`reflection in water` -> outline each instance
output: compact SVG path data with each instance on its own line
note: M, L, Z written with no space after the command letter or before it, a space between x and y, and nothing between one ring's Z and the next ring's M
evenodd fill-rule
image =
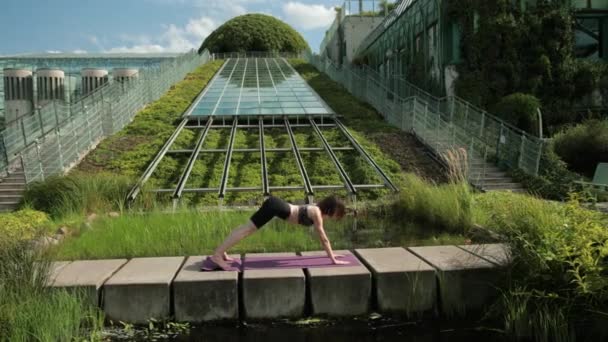
M397 222L391 220L370 215L362 217L346 217L339 223L328 223L328 230L333 246L340 249L394 247L451 244L463 244L466 238L461 234L450 233L427 224L424 224L408 221L404 219Z
M194 328L188 336L181 336L175 340L180 341L257 342L261 341L272 342L349 342L358 341L365 342L388 341L426 342L461 341L465 342L480 341L491 341L496 342L507 341L501 334L487 330L483 331L463 328L443 328L431 322L423 325L396 320L387 320L383 319L378 321L360 320L336 321L305 327L289 324L266 323L252 324L243 327L225 326L210 326Z

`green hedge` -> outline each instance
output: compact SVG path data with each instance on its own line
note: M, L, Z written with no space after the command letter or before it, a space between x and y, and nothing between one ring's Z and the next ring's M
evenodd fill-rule
M493 110L499 117L519 128L534 135L538 135L538 116L537 111L541 106L540 102L534 95L519 93L515 93L504 97L497 103Z
M608 162L608 119L606 120L590 120L567 129L555 135L553 139L553 146L554 150L568 165L573 170L589 177L593 177L597 164L601 162Z
M232 19L226 22L210 34L204 41L199 49L199 53L206 49L213 53L220 52L270 51L277 52L293 52L298 53L306 50L310 50L309 46L300 34L290 26L282 21L272 16L261 14L246 14Z

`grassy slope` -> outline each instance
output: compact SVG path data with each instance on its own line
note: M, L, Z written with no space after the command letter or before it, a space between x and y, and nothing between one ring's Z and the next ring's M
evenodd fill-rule
M172 132L182 113L220 67L221 61L216 61L200 67L161 98L137 114L133 122L120 132L101 143L97 149L90 153L78 169L87 173L109 171L133 177L139 176ZM392 179L399 184L403 169L410 170L422 169L411 155L402 155L407 149L401 146L391 149L382 146L391 136L400 140L403 134L383 121L381 117L370 107L358 101L336 83L321 75L310 65L298 60L292 60L293 65L336 111L345 116L345 120L351 131ZM260 181L259 153L241 154L237 153L233 155L228 186L260 186ZM224 154L203 155L194 165L187 187L217 187L222 174ZM302 181L292 153L268 153L270 185L301 185ZM304 163L313 184L318 185L341 184L341 180L330 158L324 153L303 153ZM187 161L186 156L167 156L159 165L150 181L151 186L163 188L174 187ZM382 181L364 159L355 152L340 152L338 156L350 175L354 183L381 183ZM223 148L228 144L229 130L213 130L208 136L202 148ZM257 147L258 135L256 130L238 130L234 148ZM266 147L289 147L289 142L283 129L269 130L266 136ZM321 141L309 130L293 129L299 146L322 147ZM252 204L259 203L262 198L259 193L229 193L225 202ZM196 194L184 194L186 205L217 204L217 194L200 195ZM184 130L172 148L193 148L198 133L192 130ZM336 129L324 129L324 134L333 146L347 146L348 142ZM360 199L374 199L387 194L386 190L364 191ZM304 199L301 191L279 194L292 202ZM430 178L439 171L434 170L425 173ZM346 193L338 191L339 196ZM318 196L326 194L321 191Z
M201 66L191 73L187 75L185 79L174 86L163 96L139 112L131 123L118 133L104 140L95 150L91 152L79 166L77 170L93 173L99 171L110 171L136 177L139 176L167 139L173 132L182 114L222 65L222 61L214 61Z

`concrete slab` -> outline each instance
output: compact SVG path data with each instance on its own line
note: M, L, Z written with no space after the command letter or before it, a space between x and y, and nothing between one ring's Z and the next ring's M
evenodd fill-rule
M244 313L247 319L264 319L284 317L301 317L304 313L306 293L305 276L302 269L261 269L257 270L244 270L242 274L242 296ZM260 257L271 256L292 256L297 255L294 253L261 253L244 255L245 263L248 256L256 256Z
M511 259L511 252L509 246L506 244L500 244L486 244L464 245L460 245L457 247L464 249L469 252L480 257L497 265L498 266L506 266L510 263Z
M369 311L371 298L371 274L363 264L358 266L338 267L306 268L305 272L307 277L313 315L350 316L363 315ZM326 256L326 251L312 251L310 252L302 252L301 256ZM334 254L352 255L351 251L339 250Z
M51 262L47 271L45 272L48 272L48 277L46 282L47 286L48 286L52 285L56 278L64 267L65 267L71 263L71 261L54 261L56 262ZM41 266L42 267L43 264L38 263L37 266ZM36 267L37 271L40 268ZM41 268L40 272L43 272Z
M238 319L238 271L220 271L204 272L200 271L203 260L208 256L190 256L177 275L173 282L174 311L176 320L182 322L196 322L227 319ZM240 255L230 255L236 259L240 259Z
M436 286L435 269L427 263L412 253L400 247L393 248L356 249L355 252L366 266L372 271L375 287L375 301L380 312L403 312L411 316L418 316L434 311L436 300Z
M494 285L499 277L499 272L495 265L469 252L455 246L428 246L426 247L409 247L408 250L420 257L437 269L437 275L439 286L439 294L441 298L441 313L449 317L456 316L475 316L480 313L486 305L490 304L497 293Z
M170 316L170 288L171 282L185 259L184 257L156 257L152 258L136 258L132 259L103 285L104 296L103 307L107 317L112 320L133 323L146 323L150 318L161 319Z
M62 288L74 292L78 292L78 294L84 296L88 302L99 307L101 294L101 288L104 282L124 265L128 259L112 259L110 260L91 260L75 261L63 267L54 280L51 286L57 288Z

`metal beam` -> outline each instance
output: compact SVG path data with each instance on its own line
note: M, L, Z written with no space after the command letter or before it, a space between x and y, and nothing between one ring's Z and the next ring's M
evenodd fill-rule
M300 152L316 152L325 151L325 148L307 147L299 148ZM238 149L233 149L233 152L242 152L247 153L256 152L260 152L259 148L242 148ZM204 153L226 153L228 149L203 149L199 152ZM268 148L264 150L267 152L290 152L293 150L290 148ZM179 149L177 150L171 150L167 151L167 154L191 153L195 150L191 149ZM330 147L334 151L351 151L355 149L352 147ZM214 126L210 128L215 128Z
M220 188L216 187L212 188L184 188L182 193L211 193L218 192ZM304 186L270 186L269 189L273 191L287 191L304 190ZM258 191L262 189L259 187L238 187L230 188L226 187L225 192L239 192ZM313 189L326 190L335 189L337 190L344 189L344 185L340 184L341 185L312 185ZM354 188L363 189L385 188L387 186L383 184L356 184ZM171 193L175 191L174 189L154 189L150 192L161 193Z
M367 160L369 164L373 166L373 167L378 174L383 180L386 186L390 187L393 191L398 191L398 188L394 185L390 179L371 157L360 145L341 122L338 118L333 118L340 130L343 134L351 143L363 157Z
M297 145L293 132L290 126L289 120L284 116L284 122L285 128L289 136L291 143L292 150L296 158L296 160L301 176L303 180L306 193L307 196L313 196L314 192L312 186L305 168L300 154Z
M266 153L264 135L264 123L262 119L259 119L258 124L259 122L259 140L260 160L261 164L262 182L262 189L264 196L270 196L268 174L267 172ZM257 59L256 61L256 68L257 66Z
M223 199L226 191L227 184L230 166L231 159L238 122L238 117L234 115L233 122L228 149L225 160L224 165L223 172L220 184L218 195L220 199Z
M258 128L258 125L250 124L241 124L236 127L239 128ZM284 128L284 125L271 124L267 124L264 128ZM205 125L189 125L184 128L193 129L199 129L205 127ZM305 127L311 127L307 124L292 124L291 126L296 128ZM231 128L233 125L216 125L211 128ZM320 127L336 127L336 124L316 124ZM259 115L258 117L260 120L261 118ZM217 115L214 117L218 117ZM205 118L207 117L202 117Z
M202 148L202 146L209 131L213 121L213 117L209 117L206 126L204 130L200 132L198 140L188 162L188 163L178 182L177 186L173 195L173 198L176 199L180 198L183 190L195 163Z
M356 194L356 190L352 182L345 171L337 157L333 152L331 147L319 128L317 126L313 119L309 119L310 124L317 135L321 140L323 144L326 151L329 155L332 160L345 184L345 186L350 193L354 195Z
M183 129L188 121L189 120L184 118L178 126L174 132L166 142L150 164L139 179L136 184L127 195L127 200L131 201L135 199L139 192L140 192L141 188L150 177L160 162Z

